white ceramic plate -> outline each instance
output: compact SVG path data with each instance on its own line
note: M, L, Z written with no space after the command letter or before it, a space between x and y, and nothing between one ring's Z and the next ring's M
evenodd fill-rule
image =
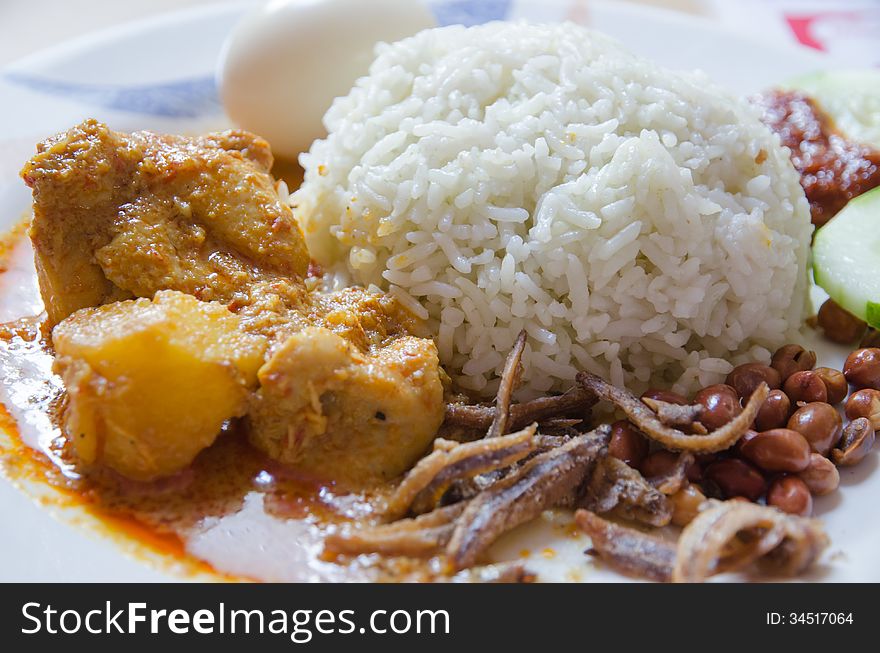
M86 37L38 54L0 71L0 228L7 229L29 208L30 195L16 174L38 141L91 115L121 130L150 129L175 132L195 132L227 126L214 86L214 67L224 38L251 3L181 12ZM440 22L482 22L493 19L520 18L548 21L569 19L584 22L618 38L635 51L674 68L701 68L739 94L754 92L791 77L820 68L834 68L833 63L807 50L760 42L725 31L705 21L635 5L567 0L449 0L434 4ZM142 556L126 556L138 547L102 536L90 516L71 509L49 510L32 501L33 487L21 492L0 479L0 581L156 581L182 577L171 566L147 564ZM816 512L825 519L834 545L814 578L835 581L880 580L880 559L875 550L880 528L871 521L875 499L880 493L876 452L853 471L844 471L841 491L817 502ZM582 553L586 540L560 536L549 519L538 522L504 538L495 548L496 555L515 559L524 548L533 552L529 565L547 579L615 580L619 577L588 565ZM844 352L816 341L823 364L840 366Z

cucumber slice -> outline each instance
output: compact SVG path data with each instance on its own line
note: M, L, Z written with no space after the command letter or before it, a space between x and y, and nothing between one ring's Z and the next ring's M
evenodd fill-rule
M880 329L880 186L852 200L830 221L816 232L813 245L813 261L814 279L835 302L873 327Z
M813 98L832 118L840 131L851 140L880 148L880 70L869 69L838 72L818 72L797 78L784 85L784 88L802 91Z

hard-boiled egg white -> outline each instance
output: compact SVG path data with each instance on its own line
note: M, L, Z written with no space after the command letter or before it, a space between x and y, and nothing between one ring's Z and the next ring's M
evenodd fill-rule
M336 97L347 94L356 79L366 73L374 56L374 46L381 41L395 41L435 25L434 18L426 7L416 0L273 0L243 19L230 36L224 48L218 73L222 100L228 114L237 125L269 140L276 155L292 159L309 148L314 139L324 135L322 117Z

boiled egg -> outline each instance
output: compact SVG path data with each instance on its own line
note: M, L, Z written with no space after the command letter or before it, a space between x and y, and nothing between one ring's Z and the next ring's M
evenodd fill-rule
M395 41L435 25L435 20L426 6L416 0L273 0L247 16L238 24L224 46L218 75L222 102L230 118L239 126L268 139L276 155L291 159L308 150L313 140L325 134L321 118L336 97L347 94L357 78L367 73L374 56L375 45L382 41Z

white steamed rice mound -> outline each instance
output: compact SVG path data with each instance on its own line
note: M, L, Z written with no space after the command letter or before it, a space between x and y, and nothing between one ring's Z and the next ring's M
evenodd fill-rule
M528 332L521 397L569 387L581 368L638 391L655 382L683 391L719 381L738 362L768 359L770 351L795 335L804 317L811 226L808 206L788 154L745 101L731 96L699 74L674 73L629 53L609 38L572 24L548 25L496 23L470 28L455 26L425 31L401 42L379 46L377 61L346 97L337 100L324 118L329 134L300 159L306 170L304 186L291 197L313 256L336 272L336 283L354 282L387 290L433 324L443 365L460 386L483 396L493 393L505 358L521 328Z

